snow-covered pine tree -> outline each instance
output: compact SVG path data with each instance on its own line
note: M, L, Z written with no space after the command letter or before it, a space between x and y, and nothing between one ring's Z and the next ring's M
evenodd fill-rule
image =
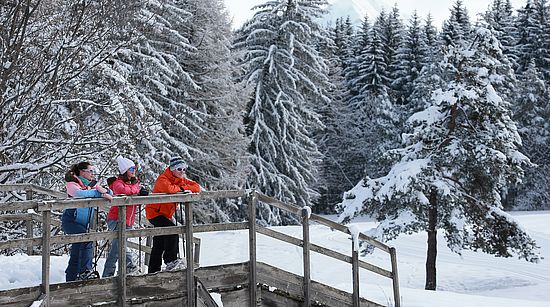
M357 178L349 178L349 166L357 165L353 155L357 150L353 145L354 140L349 135L356 123L353 122L348 103L349 97L342 71L341 60L338 54L340 49L333 40L326 40L320 49L321 54L327 61L329 70L328 77L332 85L328 91L327 95L331 101L326 100L325 103L319 104L317 112L321 115L321 119L324 125L323 129L314 136L319 149L323 156L319 168L319 178L316 183L316 189L320 195L314 202L313 210L318 213L335 213L334 207L341 199L343 193L353 187L353 182L359 180L361 172Z
M193 169L193 159L202 153L201 149L193 146L203 128L201 114L190 105L187 100L189 90L199 88L183 65L187 57L196 50L189 41L187 30L187 23L192 16L185 8L182 2L169 0L155 1L146 0L140 13L133 21L137 38L135 43L118 51L114 59L116 72L129 83L129 87L134 95L131 101L126 102L127 108L133 111L136 116L130 129L135 129L140 134L136 141L135 149L138 162L143 162L143 176L152 183L166 167L170 156L175 153L180 154Z
M550 188L547 177L550 172L550 153L547 148L550 148L550 126L547 121L550 117L550 91L541 74L537 69L534 59L533 59L525 72L518 77L520 82L519 87L519 91L514 106L514 119L518 121L519 129L523 142L522 150L531 160L537 166L526 170L523 184L511 191L514 194L509 205L518 209L537 210L550 208Z
M531 59L535 59L535 63L546 81L550 80L550 42L547 42L550 40L549 11L549 7L545 0L527 0L525 6L518 10L518 14L515 25L516 29L516 45L515 49L518 67L516 71L520 73L524 72L528 67Z
M415 10L412 16L401 43L396 54L394 77L392 84L394 95L397 104L408 104L410 101L410 97L414 89L414 82L418 77L423 67L430 61L425 53L427 51L427 47L422 35L420 20Z
M243 121L244 102L240 96L239 88L233 79L235 61L232 57L230 50L232 39L230 19L221 0L184 0L184 8L193 15L185 25L185 32L190 44L196 48L196 52L190 53L181 64L200 88L190 87L186 95L186 103L194 110L199 121L200 129L194 129L195 136L190 144L201 152L195 154L191 163L192 173L205 189L234 189L243 187L249 168L247 151L248 143L245 139ZM206 222L224 222L241 220L247 212L231 201L221 201L217 204L200 204L197 219Z
M492 31L501 44L503 53L512 61L514 68L517 66L515 59L515 54L514 50L515 46L515 39L514 34L517 30L514 24L515 20L513 14L513 8L510 0L493 0L490 6L483 16L486 23L491 27Z
M247 107L246 122L247 132L251 139L250 151L253 170L247 181L248 186L280 200L300 206L311 205L313 199L318 195L312 188L317 172L316 166L321 156L310 134L322 126L318 114L313 111L315 105L327 100L326 90L329 86L325 61L315 49L315 45L324 38L317 20L323 13L322 7L327 2L319 0L274 0L254 7L257 11L253 18L243 26L242 35L238 37L235 46L245 50L244 65L246 72L245 78L247 83L255 89ZM268 206L261 206L258 212L260 222L273 225L296 222L296 218L276 209L271 210Z
M397 50L401 44L404 28L403 24L400 18L399 10L396 3L389 14L388 14L386 19L379 18L375 24L375 28L378 28L382 45L384 59L386 64L387 78L387 82L386 84L388 93L392 100L392 101L400 103L398 100L391 86L396 77L396 72L398 68Z
M521 140L515 123L511 118L510 104L498 95L500 87L514 76L510 65L502 53L495 37L486 28L477 28L473 42L448 47L441 65L446 87L433 91L431 106L413 115L408 121L414 126L411 133L403 135L404 147L390 152L397 161L387 175L374 179L367 178L346 194L342 203L341 221L348 221L355 216L365 214L375 218L381 223L369 233L384 241L392 239L403 233L426 231L428 235L428 246L426 266L426 289L436 290L436 280L437 230L442 229L447 240L447 246L453 251L459 253L463 249L477 250L503 257L510 257L515 254L524 259L535 262L539 259L536 243L511 216L503 211L500 196L502 189L519 181L523 173L522 166L529 164L529 159L518 150Z
M451 45L456 46L461 44L465 41L469 40L471 35L471 27L469 18L466 7L464 5L462 0L456 0L450 10L450 15L449 19L445 20L440 35L444 46L448 46Z
M353 57L348 59L348 63L347 67L344 67L346 79L348 80L347 85L350 95L351 100L357 99L361 99L362 88L366 85L367 79L366 75L362 73L370 63L368 52L371 45L371 40L370 36L371 28L367 14L363 20L361 26L356 35L356 39L349 43L353 51Z

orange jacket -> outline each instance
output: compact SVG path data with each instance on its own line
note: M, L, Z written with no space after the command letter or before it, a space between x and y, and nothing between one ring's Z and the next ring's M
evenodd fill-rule
M200 187L198 183L192 180L185 178L180 178L174 177L170 169L168 168L157 178L152 193L167 193L171 194L180 192L184 189L196 193L200 192ZM149 220L161 215L169 219L171 219L176 210L176 203L163 203L159 204L149 204L145 205L146 217Z

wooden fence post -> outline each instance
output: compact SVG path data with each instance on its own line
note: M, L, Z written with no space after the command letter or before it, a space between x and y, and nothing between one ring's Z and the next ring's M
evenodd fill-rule
M311 212L304 207L301 212L302 214L303 238L303 252L304 278L303 282L304 292L304 306L309 307L310 305L311 280L310 254L310 249L309 226L309 212Z
M126 265L127 267L126 258L126 249L127 245L126 238L126 206L118 206L118 239L119 243L118 266L118 302L118 306L126 306Z
M399 284L397 265L396 250L394 247L390 247L390 255L392 267L392 280L393 284L394 302L395 307L400 307L401 305L400 299Z
M43 306L50 306L50 285L49 281L50 265L50 254L51 220L51 211L47 210L42 212L42 292L44 295L44 299Z
M257 297L256 293L257 283L256 278L257 274L256 269L256 215L257 195L255 190L252 190L248 197L248 203L249 235L249 294L250 302L249 307L257 306Z
M358 254L359 252L357 248L359 244L358 242L354 242L359 238L352 236L352 265L353 287L353 306L355 307L359 307L360 305L359 281L359 256Z
M28 240L33 238L33 221L34 220L30 219L26 221L26 232ZM28 200L29 201L33 199L33 191L31 190L26 190L26 200ZM28 247L27 245L27 255L34 255L34 251L33 246L29 245Z
M185 205L185 232L186 262L187 266L186 273L187 295L187 306L195 306L195 289L196 289L194 281L195 280L194 276L193 241L193 223L192 204L188 202Z

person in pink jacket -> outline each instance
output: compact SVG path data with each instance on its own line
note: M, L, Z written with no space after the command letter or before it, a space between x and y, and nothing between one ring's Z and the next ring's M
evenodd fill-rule
M143 189L140 193L140 182L136 176L137 169L135 163L128 159L121 156L117 157L117 162L120 175L109 186L115 195L145 195L146 195ZM102 277L109 277L114 275L118 258L119 244L118 239L114 239L105 264ZM118 219L119 207L114 206L110 208L107 217L107 224L110 231L118 230ZM126 207L126 228L131 229L134 224L139 205L130 205ZM131 274L137 272L138 269L131 254L127 248L126 253L126 273Z

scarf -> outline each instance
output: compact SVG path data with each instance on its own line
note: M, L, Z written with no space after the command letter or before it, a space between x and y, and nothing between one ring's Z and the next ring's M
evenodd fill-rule
M88 187L90 185L91 181L81 176L78 176L78 177L84 185L84 186Z

